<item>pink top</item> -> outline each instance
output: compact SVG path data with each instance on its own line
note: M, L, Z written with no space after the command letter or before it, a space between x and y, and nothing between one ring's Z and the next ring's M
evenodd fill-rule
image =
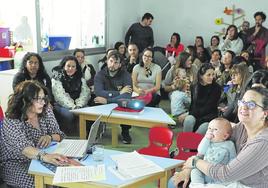
M184 51L184 45L180 43L178 47L177 48L173 47L169 44L166 46L166 52L170 54L168 55L173 55L173 51L175 55L175 57L179 55L180 52Z

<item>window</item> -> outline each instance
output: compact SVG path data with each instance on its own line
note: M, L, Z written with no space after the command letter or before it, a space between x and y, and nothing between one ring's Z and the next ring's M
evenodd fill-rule
M23 46L25 50L30 51L37 51L36 36L36 31L35 0L19 1L21 0L9 0L7 1L3 1L1 2L0 11L0 28L4 30L1 31L1 38L3 33L3 31L7 29L11 32L11 36L7 36L10 38L6 38L6 41L1 41L1 45L0 47L5 47L6 45L10 45L10 43L15 42L20 42ZM2 37L1 40L5 40Z
M8 27L13 34L13 42L21 42L26 51L36 51L42 55L44 59L58 59L67 54L70 54L69 50L77 48L84 48L88 52L101 52L105 49L105 4L106 0L56 0L29 0L25 1L17 0L11 0L3 2L0 8L0 28L4 23L4 27ZM12 12L16 12L16 14L10 14L11 10L5 7L12 7Z

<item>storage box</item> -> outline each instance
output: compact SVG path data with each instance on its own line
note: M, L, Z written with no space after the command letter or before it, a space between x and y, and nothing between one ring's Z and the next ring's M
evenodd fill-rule
M7 46L10 46L10 41L11 43L10 37L10 33L9 28L1 28L0 26L0 48L3 48Z
M49 36L49 45L48 50L51 51L64 50L68 50L69 48L70 43L71 39L71 37L69 36Z
M0 63L0 71L2 71L11 69L11 66L9 61L3 61L1 62Z

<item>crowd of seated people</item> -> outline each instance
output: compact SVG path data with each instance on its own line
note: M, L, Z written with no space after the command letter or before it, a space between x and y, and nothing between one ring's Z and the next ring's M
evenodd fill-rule
M225 36L221 39L217 36L211 36L210 45L206 47L202 36L196 36L194 44L189 44L184 50L184 44L181 43L181 36L175 32L171 35L170 41L164 48L164 56L174 56L173 63L163 81L161 69L154 59L153 41L150 30L150 42L140 50L132 39L127 45L120 41L116 42L113 48L107 50L105 56L98 61L99 70L95 70L91 64L85 61L85 51L77 48L72 55L63 57L59 65L53 68L52 79L47 74L40 54L29 52L24 57L19 71L15 76L13 82L14 94L11 96L3 127L2 139L8 139L14 134L24 135L29 128L32 133L32 140L22 137L21 143L25 147L18 148L17 143L9 143L14 145L19 162L29 162L30 158L39 158L51 163L51 158L64 156L45 155L34 148L41 143L44 147L52 140L61 140L64 135L59 128L72 132L74 127L78 124L77 117L69 110L95 105L99 105L116 102L123 98L131 98L131 93L136 92L139 96L152 95L152 99L146 106L157 107L162 99L160 91L161 87L169 94L171 114L183 127L183 132L197 132L203 134L207 132L209 122L220 115L232 122L238 123L236 130L243 130L244 138L248 137L245 132L254 133L246 127L252 127L254 122L249 122L243 113L243 107L251 110L256 107L262 107L258 112L265 116L265 122L260 118L256 119L256 123L265 133L265 138L267 142L267 104L262 99L268 98L264 93L268 89L249 89L253 87L267 88L268 82L268 56L265 60L263 51L268 41L268 30L261 25L266 18L265 13L257 12L254 16L257 25L244 32L242 40L240 37L237 26L231 24L227 29ZM195 164L206 175L223 180L229 179L224 176L218 177L217 170L226 166L213 166L200 159L200 162ZM15 168L16 164L7 163L4 168L6 176L5 180L12 186L17 186L21 181L20 176L14 181L9 178ZM122 130L121 134L123 143L130 144L132 140L129 131L131 126L121 124ZM143 18L143 23L134 27L150 27L153 17L149 14ZM179 178L176 174L173 179L176 184L183 180L187 182L186 176L189 176L189 171L184 171L180 175L185 178ZM26 130L15 130L9 133L10 125L13 121ZM236 162L247 154L242 152L244 145L238 147ZM22 90L27 90L32 84L35 89L27 99ZM41 133L32 129L37 126L42 127L50 132ZM42 118L51 118L52 125L43 125ZM32 179L25 176L28 185L32 186ZM38 104L42 106L32 111L27 110ZM255 100L255 107L250 106L249 99ZM235 137L234 141L240 143L244 142ZM25 174L25 165L19 169ZM247 181L241 178L241 182L250 185ZM252 112L251 116L257 117L257 112ZM4 154L8 161L8 149ZM22 104L23 108L15 109ZM186 164L192 162L192 157ZM56 122L53 112L55 113L57 120ZM51 98L49 103L46 97ZM8 145L3 145L4 150Z

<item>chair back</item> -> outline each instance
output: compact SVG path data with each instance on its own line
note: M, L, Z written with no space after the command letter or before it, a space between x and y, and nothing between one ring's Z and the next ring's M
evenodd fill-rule
M4 115L1 105L0 107L0 121L3 121L4 117Z
M1 106L0 106L0 129L2 128L2 125L3 125L3 120L4 120L4 114ZM0 130L1 131L1 130Z
M182 132L178 133L176 140L178 150L179 154L174 157L175 159L186 160L190 157L197 154L197 149L199 144L203 138L205 136L198 133L192 132Z
M154 127L150 129L149 134L149 146L138 150L139 153L142 154L157 156L161 157L165 157L169 158L169 150L172 144L173 137L173 133L169 128L165 127Z

